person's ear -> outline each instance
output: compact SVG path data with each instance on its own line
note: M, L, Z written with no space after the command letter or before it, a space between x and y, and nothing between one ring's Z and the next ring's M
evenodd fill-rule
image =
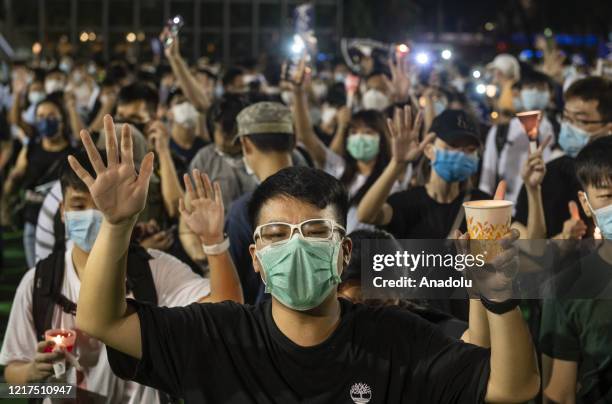
M351 256L352 250L352 241L349 237L345 237L341 243L341 265L338 266L341 268L338 275L340 275L345 271L349 264Z
M253 145L251 141L246 137L242 136L239 138L243 154L244 155L251 154L252 151L254 146Z
M431 143L430 143L426 145L424 150L424 154L427 158L429 160L433 162L433 161L435 157L435 148L433 144Z
M256 248L255 244L250 244L249 247L249 251L251 255L253 268L256 273L260 273L260 274L263 278L264 274L264 273L262 269L261 264L256 254Z
M587 217L591 218L592 216L592 212L589 204L587 200L587 196L585 192L583 191L578 191L578 198L582 208L585 213Z

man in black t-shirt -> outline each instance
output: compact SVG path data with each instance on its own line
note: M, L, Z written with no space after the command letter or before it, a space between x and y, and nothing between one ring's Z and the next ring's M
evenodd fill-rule
M546 173L541 189L543 209L546 226L546 238L569 238L571 227L577 220L572 221L568 208L569 201L578 204L577 193L581 188L575 175L575 165L574 160L579 151L588 143L594 139L612 134L612 82L602 77L590 77L574 82L564 94L565 104L561 129L558 142L565 153L565 155L551 161L546 165ZM529 212L527 192L523 184L517 202L515 220L527 226ZM581 212L582 220L586 221L586 216Z
M604 240L593 252L562 271L550 284L556 298L544 301L540 334L544 380L544 396L555 402L596 403L608 403L612 401L612 299L612 204L612 137L607 136L593 141L580 152L576 159L576 174L582 188L578 196L584 210L596 223Z
M79 329L107 343L110 365L117 374L163 390L190 403L462 403L527 401L539 390L539 375L529 332L516 305L505 302L489 302L486 316L491 337L491 351L445 337L432 326L410 313L390 308L375 309L338 299L336 289L351 254L351 240L346 237L344 228L348 207L347 194L340 182L322 171L301 167L286 168L267 178L255 191L249 204L249 218L255 230L254 243L249 247L255 269L261 276L273 299L259 306L245 306L227 302L219 304L196 304L181 308L160 308L124 299L125 253L134 219L144 204L152 163L151 155L144 159L139 176L133 170L129 153L122 153L121 160L112 152L119 148L108 135L108 168L103 165L97 152L88 147L97 175L95 180L71 160L72 166L88 186L104 220L89 259L78 302L77 325ZM218 223L206 223L200 234L209 258L228 250L222 234L216 234ZM122 140L122 151L131 137L126 133ZM84 145L91 144L84 135Z

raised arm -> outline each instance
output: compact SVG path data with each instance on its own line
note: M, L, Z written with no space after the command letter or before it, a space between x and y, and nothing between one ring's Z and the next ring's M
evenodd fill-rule
M172 43L165 49L165 54L178 81L179 85L185 96L194 106L198 111L203 112L207 111L212 103L212 94L202 85L197 80L191 72L187 64L180 54L179 41L178 36L174 36ZM160 36L163 38L169 34L165 29Z
M64 96L64 100L69 120L71 141L74 143L80 143L80 139L76 136L81 130L85 129L85 125L82 120L77 110L75 93L69 92L65 92Z
M523 238L532 239L545 239L547 234L541 190L541 185L546 173L546 167L542 155L543 151L550 141L550 136L540 145L534 153L530 153L521 173L522 178L526 188L528 200L528 220L526 234L522 234Z
M391 137L392 158L384 171L364 196L358 207L357 215L358 221L379 225L387 225L391 220L393 212L392 208L386 201L394 184L406 171L407 166L421 154L427 144L435 138L434 134L429 134L419 143L419 134L423 120L420 110L413 118L412 110L408 105L402 110L396 108L393 121L389 118L387 122Z
M346 106L342 106L338 111L336 115L336 120L337 124L333 139L332 140L329 147L332 151L340 156L345 156L346 152L345 145L345 141L348 131L349 122L351 118L351 110Z
M139 174L134 169L132 139L129 125L123 125L121 133L121 160L116 141L114 124L111 116L105 116L104 121L104 129L106 133L106 149L108 164L105 166L89 134L85 131L81 131L81 138L96 174L95 179L70 155L69 162L73 170L87 186L97 207L104 215L103 223L89 256L81 282L76 319L76 324L79 329L121 352L137 358L142 357L142 346L140 334L140 323L137 315L129 311L125 299L125 286L127 259L127 253L133 228L139 214L145 206L150 177L153 169L153 153L148 153L142 161Z
M309 152L318 168L323 168L326 160L325 145L316 135L313 129L308 108L307 95L304 86L306 75L305 60L301 58L292 81L294 100L293 111L295 128L298 141L301 141Z
M190 201L190 207L186 207L184 200L180 199L179 210L185 223L193 233L197 234L203 246L218 246L224 242L224 209L221 188L218 182L212 184L208 176L195 169L192 175L195 185L195 191L188 174L184 174L184 182ZM210 279L211 291L209 296L201 301L205 302L215 302L227 300L232 300L243 304L243 295L239 278L228 249L207 254L210 271Z
M529 329L523 317L519 307L515 308L502 314L497 314L487 309L486 313L489 329L491 352L490 373L485 402L521 402L528 401L536 395L540 388L540 374L535 350ZM505 236L505 240L501 245L507 249L493 260L494 267L493 282L487 281L489 286L481 289L481 294L485 294L489 301L500 302L512 298L512 282L502 281L504 288L496 287L495 282L500 278L501 274L515 274L518 270L518 249L511 245L519 236L518 231L514 230ZM494 199L505 199L506 181L501 181L497 188ZM493 288L493 294L482 291L489 288Z
M162 200L167 213L171 218L175 218L178 214L179 199L182 198L184 193L180 183L174 162L171 153L169 144L170 136L166 127L161 121L155 121L147 127L148 137L154 139L154 146L158 156L159 160Z

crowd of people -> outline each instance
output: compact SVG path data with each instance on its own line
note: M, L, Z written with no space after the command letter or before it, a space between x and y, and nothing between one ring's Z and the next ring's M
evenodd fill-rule
M203 58L191 66L181 54L178 35L166 42L163 61L132 64L117 59L106 64L59 55L50 63L14 62L0 99L1 225L22 230L27 268L15 295L0 355L6 382L18 384L58 380L52 364L66 356L44 337L48 329L77 329L76 350L80 366L71 366L63 379L78 386L83 402L150 403L160 402L257 403L401 403L509 402L612 403L612 302L600 299L527 301L487 298L444 301L374 300L364 296L360 279L368 264L362 262L360 243L372 239L443 239L461 237L467 228L462 204L470 200L505 199L514 202L512 230L507 239L605 240L580 255L560 279L571 285L573 272L588 271L592 284L612 286L612 212L612 82L586 65L575 66L559 57L559 50L545 50L543 63L523 63L511 54L500 54L483 67L469 67L456 60L436 60L426 66L416 63L411 52L391 52L387 60L365 51L357 62L341 59L319 62L305 54L283 65L271 59L221 66ZM516 113L541 110L534 149ZM474 89L486 82L486 96Z

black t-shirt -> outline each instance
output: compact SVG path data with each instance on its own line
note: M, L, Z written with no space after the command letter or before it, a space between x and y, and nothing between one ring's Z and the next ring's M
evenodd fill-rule
M390 196L387 201L393 209L391 221L385 228L398 239L445 239L448 235L464 200L465 193L461 192L451 203L445 204L438 203L428 195L424 185L396 193ZM491 199L490 195L476 189L472 189L470 200ZM462 232L466 231L465 218L459 228Z
M190 403L335 403L478 403L484 401L490 370L490 350L446 337L432 325L405 310L397 308L375 308L359 305L340 299L342 312L339 326L326 341L314 347L300 347L287 338L277 327L272 318L270 302L252 306L226 302L214 304L193 304L187 307L167 308L132 302L136 307L140 321L142 344L142 357L140 361L107 347L109 362L116 375L165 391ZM360 396L369 400L355 401Z
M62 168L65 164L67 156L73 152L73 148L68 145L63 149L59 151L47 151L43 149L42 140L39 138L29 144L27 152L27 167L23 179L23 189L32 191L39 185L47 184L58 179ZM24 212L25 220L36 225L39 211L45 195L40 195L41 203L27 202Z
M581 188L575 174L575 164L574 159L568 156L562 156L546 164L546 173L541 188L542 200L546 226L547 228L547 238L552 237L562 232L563 228L563 223L570 218L568 203L571 201L578 203L578 198L577 193ZM515 216L515 220L527 226L528 216L528 200L525 186L523 185L521 189L517 200ZM581 217L587 224L588 222L586 217L580 209Z

